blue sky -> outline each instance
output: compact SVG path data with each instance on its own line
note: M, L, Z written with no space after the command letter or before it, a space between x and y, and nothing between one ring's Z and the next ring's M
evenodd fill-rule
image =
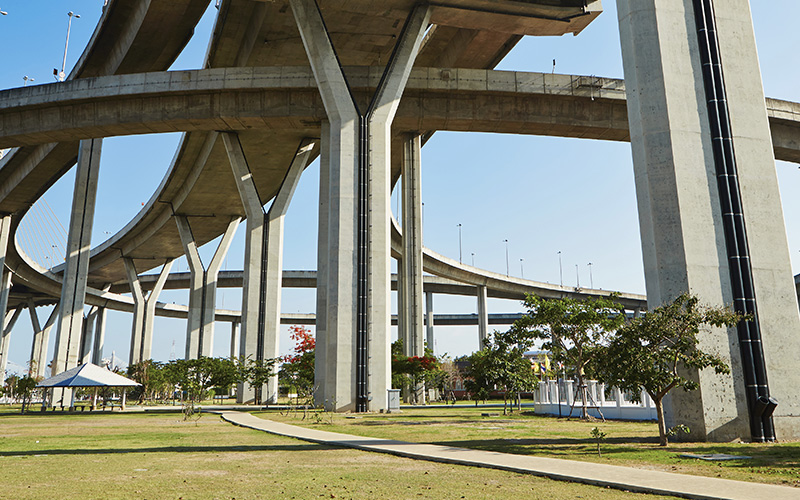
M447 256L458 259L458 224L462 224L463 260L495 272L506 272L505 238L508 242L510 275L559 283L558 251L562 252L564 285L591 283L598 288L644 293L644 282L630 147L627 143L490 134L437 133L423 150L424 244ZM22 86L24 75L36 79L32 84L53 83L52 69L61 66L69 9L82 16L73 21L66 72L72 68L90 37L101 12L102 0L0 0L0 8L10 14L0 17L0 45L3 49L0 89ZM180 135L168 134L105 139L93 239L98 244L124 226L151 196L169 166ZM623 77L615 3L607 0L604 13L578 37L525 38L500 65L499 69L550 72L555 58L557 73ZM796 53L800 38L792 20L800 16L800 3L789 0L754 2L752 7L766 96L800 102L800 75ZM315 269L318 173L316 162L304 174L286 218L284 269ZM800 203L796 194L800 185L798 166L778 161L777 165L794 273L800 272ZM153 356L167 360L173 348L179 357L184 350L185 320L157 318ZM475 327L437 327L436 352L460 356L478 348L477 331ZM110 312L105 355L128 360L131 314ZM216 12L211 4L194 38L172 69L200 68ZM68 221L74 176L70 172L45 195L64 227ZM23 367L30 353L31 328L26 312L11 333L11 362ZM314 312L314 290L284 290L283 307L284 312ZM435 296L436 313L475 313L475 298ZM225 269L242 269L244 232L240 230L226 260ZM240 309L241 295L238 290L219 290L218 307ZM229 336L228 324L216 325L215 355L226 355ZM516 301L490 300L490 312L509 312L521 310ZM188 303L186 291L163 292L161 302ZM214 242L202 250L207 262L213 250ZM282 351L291 349L287 335L282 336ZM183 258L173 270L188 270ZM48 312L40 309L42 322ZM391 206L397 211L396 195Z

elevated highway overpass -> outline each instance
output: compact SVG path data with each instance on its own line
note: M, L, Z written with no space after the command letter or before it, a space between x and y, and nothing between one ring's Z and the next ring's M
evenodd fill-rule
M85 268L73 276L69 267L42 270L12 244L4 260L17 286L49 296L64 296L62 282L87 281L86 303L143 312L144 303L122 295L124 284L138 289L148 280L138 276L224 234L221 255L237 223L247 217L248 255L270 255L269 259L249 259L241 278L245 291L242 352L261 354L279 320L280 258L270 240L280 237L282 217L299 173L315 155L323 156L321 203L327 219L321 222L318 310L327 312L320 326L319 362L326 399L343 401L343 408L381 408L385 372L367 370L367 361L386 366L384 339L388 330L389 254L403 261L403 300L408 301L407 338L420 349L422 270L477 287L479 299L492 293L518 297L527 290L553 297L606 295L603 291L574 290L502 276L466 266L423 249L418 237L418 198L402 183L409 203L404 234L389 224L388 189L401 174L414 180L420 139L440 129L565 136L624 141L633 138L648 285L656 302L685 280L661 276L664 272L705 276L690 259L673 269L673 250L723 249L722 230L691 231L690 210L674 208L664 186L650 183L660 162L645 161L650 151L674 151L653 145L649 120L702 112L699 104L668 113L640 113L643 98L667 104L692 102L700 83L680 90L682 97L660 100L655 97L680 84L668 79L634 77L639 68L658 63L658 58L633 64L642 45L630 42L643 18L622 17L624 55L628 85L636 88L630 110L622 81L592 77L491 71L522 35L579 34L600 12L600 1L554 0L525 1L447 0L430 4L406 0L369 1L289 0L270 2L223 0L203 70L166 73L208 2L171 2L169 6L111 0L86 51L67 83L0 92L0 147L19 147L0 161L0 204L6 237L12 236L27 208L75 162L78 140L87 152L78 169L89 173L92 155L100 155L99 137L170 131L186 132L164 180L140 213L121 231L85 256ZM719 35L735 56L725 60L730 74L742 75L740 85L730 90L733 120L741 130L753 130L736 153L746 158L742 183L771 192L770 173L748 174L750 165L768 165L763 129L770 128L774 158L800 162L797 125L798 104L767 99L767 116L760 120L763 94L754 90L752 60L737 55L754 51L750 37L725 38L725 33L743 33L730 27ZM769 235L781 234L764 217L775 198L743 190L744 206L763 200L749 220L756 286L769 305L760 308L771 323L797 324L796 312L778 321L778 311L787 309L782 254L760 244ZM232 277L216 277L217 269L196 269L191 282L187 355L203 354L205 335L213 329L213 287ZM662 213L680 220L678 242L662 238ZM70 344L56 355L62 366L74 359L76 334L59 333ZM181 282L183 277L168 278L169 263L157 287ZM134 327L132 353L146 343L141 334ZM779 395L788 387L785 368L779 368ZM645 297L629 295L627 307L641 307ZM681 185L701 188L698 199L708 195L696 180ZM693 246L697 234L717 240ZM780 422L791 422L792 402ZM701 430L716 426L704 415ZM71 314L61 325L80 324ZM362 391L350 398L351 381ZM641 92L663 80L665 87ZM275 198L268 214L260 207ZM674 130L672 123L651 130ZM700 279L701 289L716 280ZM685 146L673 150L711 150Z

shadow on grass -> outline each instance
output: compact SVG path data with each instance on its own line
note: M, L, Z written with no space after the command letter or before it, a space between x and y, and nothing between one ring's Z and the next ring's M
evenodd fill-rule
M51 455L106 455L140 453L214 453L237 452L250 452L273 451L277 452L294 451L314 451L340 449L346 449L341 447L308 443L310 444L278 445L238 446L175 446L132 448L126 448L74 449L49 449L0 452L0 457L17 457Z
M746 469L768 468L770 470L754 471L764 473L779 473L773 469L786 469L800 479L800 443L770 444L766 445L758 444L743 444L735 445L710 443L690 446L686 446L685 443L673 443L668 449L678 454L684 453L701 454L718 454L739 455L752 457L752 459L741 459L722 462L713 462L726 467L732 467ZM688 460L700 460L698 459L684 459Z
M535 439L494 439L435 442L431 444L522 455L557 456L568 458L588 454L596 454L596 441L588 439L554 438L547 438ZM611 455L621 453L627 453L638 450L634 447L629 448L624 445L635 443L648 443L657 444L658 439L642 438L633 439L617 438L605 439L603 446L603 455Z

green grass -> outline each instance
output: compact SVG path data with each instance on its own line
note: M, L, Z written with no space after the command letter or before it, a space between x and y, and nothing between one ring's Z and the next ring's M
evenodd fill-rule
M603 499L660 498L494 470L446 465L348 449L338 449L270 435L225 423L217 415L205 414L196 422L183 422L180 414L21 414L2 411L0 417L0 498L17 499L270 499L274 498L405 499L494 499L498 498Z
M353 418L337 414L333 416L332 424L315 424L313 419L301 420L298 416L271 411L253 413L263 417L298 425L320 426L327 430L363 436L426 443L519 454L587 461L746 481L776 484L800 487L800 442L788 442L769 444L723 443L673 443L667 448L658 446L656 423L649 422L585 422L575 419L536 416L530 414L503 416L502 409L451 408L434 408L405 410L387 415L367 414ZM707 454L716 453L752 456L752 460L737 460L725 462L709 462L678 457L683 453ZM596 442L590 436L593 427L598 427L608 435L601 445L602 456L598 456ZM491 417L482 417L481 413L491 413ZM331 415L326 413L326 423Z

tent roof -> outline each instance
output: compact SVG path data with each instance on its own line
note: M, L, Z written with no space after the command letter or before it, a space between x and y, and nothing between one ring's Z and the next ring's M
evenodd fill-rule
M37 385L37 387L129 387L141 385L133 381L109 370L90 363L87 363L63 372L44 380Z

